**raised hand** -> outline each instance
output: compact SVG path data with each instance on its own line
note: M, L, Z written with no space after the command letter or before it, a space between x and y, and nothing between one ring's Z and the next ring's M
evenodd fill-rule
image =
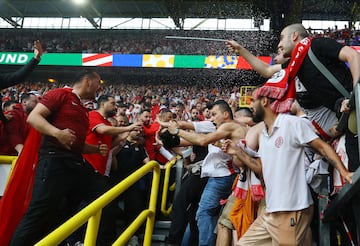
M103 156L107 156L106 155L108 151L108 146L105 144L99 144L98 147L99 154Z
M130 127L130 131L137 130L141 130L143 126L143 123L141 122L135 122L128 127Z
M35 59L40 60L41 55L44 53L42 46L39 40L35 40L37 41L34 41L34 55Z
M227 139L222 142L222 147L221 145L222 150L230 155L234 155L241 150L232 140L228 139Z
M240 45L240 44L233 40L227 40L226 43L226 45L229 51L232 52L239 53L240 51L240 50L244 47Z
M175 135L178 130L178 125L176 121L171 121L168 128L169 133Z

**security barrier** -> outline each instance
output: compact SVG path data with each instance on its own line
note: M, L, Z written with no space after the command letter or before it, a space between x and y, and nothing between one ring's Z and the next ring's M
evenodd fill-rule
M10 176L14 166L18 157L16 156L8 156L0 155L0 196L2 196L6 186L8 179Z
M349 184L347 183L338 194L336 198L328 204L329 197L328 199L327 177L323 177L321 188L324 192L320 193L319 206L319 212L322 216L319 225L319 236L320 234L319 242L320 246L325 246L330 245L331 240L331 236L330 223L327 223L340 214L341 216L341 210L345 203L352 199L354 195L359 193L360 189L360 168L358 168L354 174L352 178L353 183ZM354 89L355 103L356 117L356 121L358 136L360 133L360 78ZM353 216L357 229L357 235L352 236L360 238L360 226L359 215L360 211L358 209ZM358 146L360 146L360 136L358 139ZM344 235L345 237L349 235Z
M250 107L250 106L252 95L253 92L256 87L257 86L242 86L241 85L240 90L239 107Z
M120 245L124 245L146 220L146 225L143 245L151 245L151 242L154 225L157 199L160 177L160 169L159 164L155 161L150 161L142 167L94 201L59 227L36 244L36 246L40 246L57 245L64 240L85 223L88 222L85 236L84 245L89 246L95 246L102 209L136 182L148 173L153 171L153 177L149 204L149 208L141 212L140 214L113 244L115 246Z
M161 206L161 210L162 214L166 216L170 215L170 214L172 210L172 204L167 208L166 208L168 193L170 189L171 191L175 190L175 182L169 189L169 184L170 174L171 168L176 164L177 160L178 159L170 161L166 164L164 182L162 194Z

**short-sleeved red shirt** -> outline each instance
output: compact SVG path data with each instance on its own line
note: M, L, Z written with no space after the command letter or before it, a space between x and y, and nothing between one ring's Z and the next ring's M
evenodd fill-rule
M2 126L3 128L0 145L0 154L7 155L15 155L13 156L19 155L15 149L16 145L20 144L24 144L25 141L30 128L27 122L26 123L27 115L22 108L21 104L17 104L13 109L4 114L10 113L12 116L12 118Z
M85 142L91 145L98 145L99 143L106 144L109 150L111 149L112 141L112 135L99 134L96 132L96 128L101 125L111 126L111 123L98 112L94 110L89 112L89 126ZM103 156L97 153L91 154L83 154L83 156L93 167L96 170L103 175L105 174L106 166L109 154L108 150L107 156Z
M58 88L50 91L42 97L40 103L47 107L51 112L47 119L51 124L60 129L64 129L68 128L74 131L76 136L76 140L73 144L71 148L71 152L76 153L82 153L84 147L85 139L89 124L88 115L88 111L82 104L79 97L73 92L72 88ZM48 136L44 136L42 141L41 148L48 149L56 149L64 151L68 151L56 138Z
M161 164L165 164L167 161L167 159L159 153L160 147L157 145L153 145L156 141L155 136L157 131L159 131L161 127L159 123L158 122L154 122L153 124L146 126L145 124L143 128L145 136L145 147L147 152L150 159L151 160L155 160L161 163Z

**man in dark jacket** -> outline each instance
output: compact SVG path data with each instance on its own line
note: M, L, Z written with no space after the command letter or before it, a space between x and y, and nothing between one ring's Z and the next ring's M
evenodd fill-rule
M35 41L34 42L34 58L31 59L28 64L27 64L18 70L14 72L8 73L0 73L0 89L3 89L12 86L21 82L33 71L36 65L40 62L40 58L43 53L43 50L41 44L39 40Z

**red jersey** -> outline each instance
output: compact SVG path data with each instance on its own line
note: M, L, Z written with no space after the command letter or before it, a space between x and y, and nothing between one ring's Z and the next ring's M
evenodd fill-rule
M16 150L15 151L15 146L19 144L24 144L30 128L29 124L26 122L27 118L27 115L23 109L21 104L17 104L11 111L5 112L5 114L9 113L12 115L12 119L2 125L0 148L0 154L7 155L17 156L18 154Z
M71 152L76 153L82 153L89 124L88 115L88 111L82 104L79 97L74 93L72 88L58 88L50 91L42 97L40 103L47 107L51 112L47 119L50 123L59 129L64 129L68 128L74 131L76 136L76 140L71 147ZM63 151L68 151L56 138L44 135L41 146L42 149L55 149Z
M152 120L153 121L157 120L156 119L156 117L160 112L160 105L156 104L154 105L152 105L151 110L151 114L150 112Z
M98 145L100 142L107 145L110 151L112 143L112 136L110 135L100 134L96 133L96 128L101 125L112 126L110 122L106 119L97 111L94 110L89 112L89 126L85 142L91 145ZM97 153L89 154L83 154L83 157L91 164L93 168L103 175L105 174L106 166L109 154L109 150L105 157Z
M165 164L167 161L167 159L159 153L160 147L156 145L153 144L156 142L155 138L156 132L160 130L160 125L158 122L154 122L154 123L148 126L144 125L143 130L144 130L145 138L145 147L147 152L150 159L151 160L155 160L159 162L161 163L159 164Z

